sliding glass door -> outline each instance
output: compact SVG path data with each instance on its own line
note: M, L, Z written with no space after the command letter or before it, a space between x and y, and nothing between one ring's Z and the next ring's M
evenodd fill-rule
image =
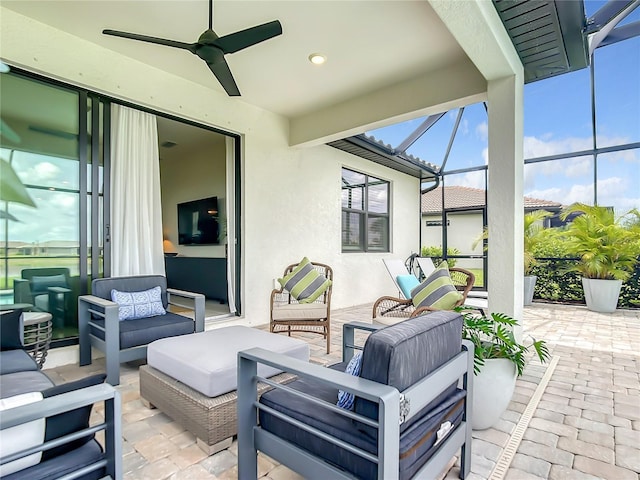
M0 193L0 308L22 307L26 310L50 312L53 318L53 338L63 342L77 336L77 296L88 292L91 278L105 275L105 258L108 254L108 208L105 212L106 171L103 132L109 130L108 110L101 99L86 92L40 81L28 76L12 72L2 74L0 85L2 101L0 105L0 155L3 166L2 187ZM22 200L11 194L15 191L27 192L28 198Z

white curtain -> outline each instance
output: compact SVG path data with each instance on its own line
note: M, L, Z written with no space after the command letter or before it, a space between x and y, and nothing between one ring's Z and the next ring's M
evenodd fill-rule
M163 247L159 159L156 116L123 106L112 104L111 109L111 219L112 276L154 274L165 275Z
M233 138L226 137L226 194L227 194L225 215L227 224L226 228L227 236L227 274L228 304L230 313L236 313L235 300L235 281L236 263L235 265L236 254L235 231L236 231L235 218L235 142Z

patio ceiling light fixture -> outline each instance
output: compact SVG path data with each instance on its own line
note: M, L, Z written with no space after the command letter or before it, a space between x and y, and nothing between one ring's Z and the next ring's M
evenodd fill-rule
M309 61L315 65L321 65L325 63L327 59L327 57L326 56L319 53L314 53L308 56L309 60Z

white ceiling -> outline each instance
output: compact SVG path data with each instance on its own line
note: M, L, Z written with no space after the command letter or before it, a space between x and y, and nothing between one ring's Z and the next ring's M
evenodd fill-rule
M278 19L284 28L282 35L226 57L242 95L241 100L288 117L302 116L342 102L350 98L394 85L459 62L465 55L426 1L349 1L275 1L215 0L214 5L214 29L220 36L273 20ZM175 73L220 92L224 91L202 60L186 51L137 41L103 35L101 31L106 28L177 40L192 43L208 26L208 4L207 0L115 1L88 0L82 1L26 1L2 0L2 6L26 16L158 68ZM324 66L311 65L307 57L313 52L325 54L329 59Z

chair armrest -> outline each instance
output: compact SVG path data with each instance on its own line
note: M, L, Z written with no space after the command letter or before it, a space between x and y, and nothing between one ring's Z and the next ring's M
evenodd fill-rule
M91 295L83 295L78 297L78 312L79 324L87 324L91 322L91 314L105 319L105 329L106 341L109 342L109 336L114 335L119 345L119 315L118 317L119 308L118 304L112 301Z
M65 294L71 292L72 290L68 288L64 287L49 287L46 289L50 292L56 293L59 294Z
M363 346L355 344L355 331L360 330L370 332L377 331L385 326L361 322L349 322L344 324L343 325L343 361L348 362L355 354L354 350L363 350Z
M263 364L305 378L310 378L334 388L348 391L360 397L379 403L386 404L386 410L390 408L398 415L399 403L393 410L393 403L399 401L399 391L393 387L311 363L296 359L286 355L257 347L238 352L238 400L241 394L240 385L244 382L245 394L247 385L255 387L258 383L252 381L257 375L257 364ZM351 417L360 416L328 402L322 402L339 412ZM268 380L264 382L281 389L293 390ZM379 423L363 416L361 422L372 425ZM267 380L260 378L260 382Z
M35 420L56 415L99 402L104 402L104 422L61 438L55 439L2 458L3 463L27 456L74 440L99 431L104 430L104 442L105 460L97 460L96 467L105 466L107 474L114 478L122 478L122 453L121 408L120 393L109 384L100 384L53 396L37 402L7 410L4 415L0 416L0 429L3 430Z
M383 296L376 300L373 306L372 317L375 318L379 316L392 316L408 318L413 310L413 304L411 299L401 299L397 297L389 296Z
M14 303L33 303L33 300L30 287L29 281L25 279L14 279Z
M204 331L205 305L205 298L203 294L170 288L167 289L168 299L168 304L175 305L189 309L194 312L194 321L195 323L194 332L200 332ZM180 303L173 302L172 299L174 296L193 300L193 305L191 306Z

